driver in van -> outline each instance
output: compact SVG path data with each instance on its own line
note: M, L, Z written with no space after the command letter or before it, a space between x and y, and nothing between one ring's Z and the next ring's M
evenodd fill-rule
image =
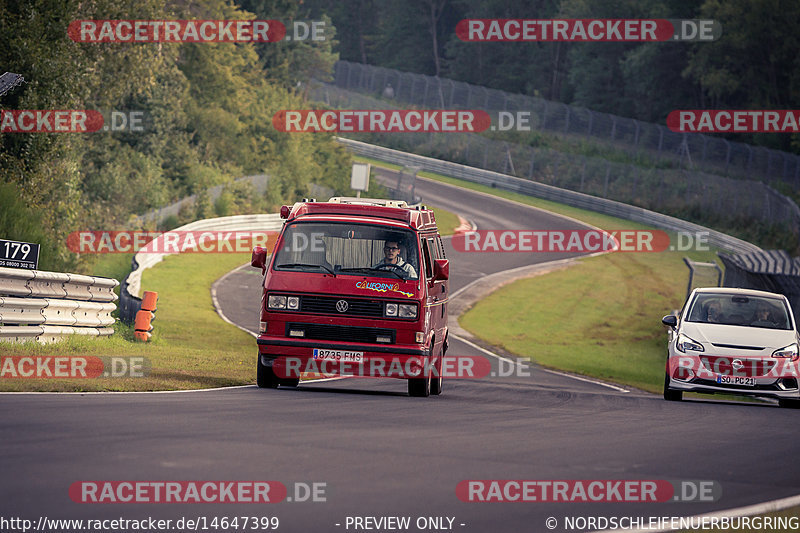
M380 268L387 265L394 265L404 271L408 276L408 278L416 278L417 276L415 269L411 264L403 260L400 256L400 246L399 242L391 240L387 240L384 245L384 259L372 268Z

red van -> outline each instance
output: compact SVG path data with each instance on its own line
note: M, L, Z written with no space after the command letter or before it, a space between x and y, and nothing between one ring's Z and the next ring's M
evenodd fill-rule
M345 375L407 379L409 396L439 395L442 389L442 362L447 346L447 316L449 265L432 211L423 207L410 207L403 201L347 198L332 198L327 202L305 201L281 208L281 217L286 219L270 259L265 248L255 247L251 264L265 273L258 344L257 381L259 387L298 386L300 374L310 372L327 375Z

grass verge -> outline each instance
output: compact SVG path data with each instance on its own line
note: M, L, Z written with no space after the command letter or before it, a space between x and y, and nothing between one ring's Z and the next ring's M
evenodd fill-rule
M0 352L4 356L87 356L144 357L151 371L145 377L133 378L59 379L24 379L0 378L0 391L135 391L203 388L250 384L255 381L255 354L257 349L253 338L237 328L222 321L213 308L210 293L210 285L222 275L249 260L248 254L198 254L170 255L155 267L144 272L142 286L158 293L159 297L152 340L148 343L134 342L132 329L117 322L114 335L107 339L97 339L74 337L62 342L48 345L0 343Z

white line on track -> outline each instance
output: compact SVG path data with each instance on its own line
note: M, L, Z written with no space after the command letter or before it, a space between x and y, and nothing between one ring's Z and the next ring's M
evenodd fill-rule
M234 273L239 271L246 267L251 267L250 263L246 263L227 273L213 283L211 289L211 296L213 305L217 313L222 319L224 321L257 338L258 337L257 333L235 323L228 318L222 311L217 298L217 285L225 280L226 278Z

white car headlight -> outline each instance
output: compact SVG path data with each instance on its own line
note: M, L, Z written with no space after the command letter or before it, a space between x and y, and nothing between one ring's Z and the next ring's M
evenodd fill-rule
M684 353L688 350L703 352L704 348L701 344L694 340L683 334L679 334L675 345L677 350Z
M287 298L287 309L296 310L300 309L299 308L299 297L295 296L291 296Z
M385 315L389 317L396 317L398 314L398 304L394 303L386 303L385 308Z
M792 362L800 358L800 350L797 343L794 343L787 346L777 350L773 351L772 357L781 358L791 358Z

